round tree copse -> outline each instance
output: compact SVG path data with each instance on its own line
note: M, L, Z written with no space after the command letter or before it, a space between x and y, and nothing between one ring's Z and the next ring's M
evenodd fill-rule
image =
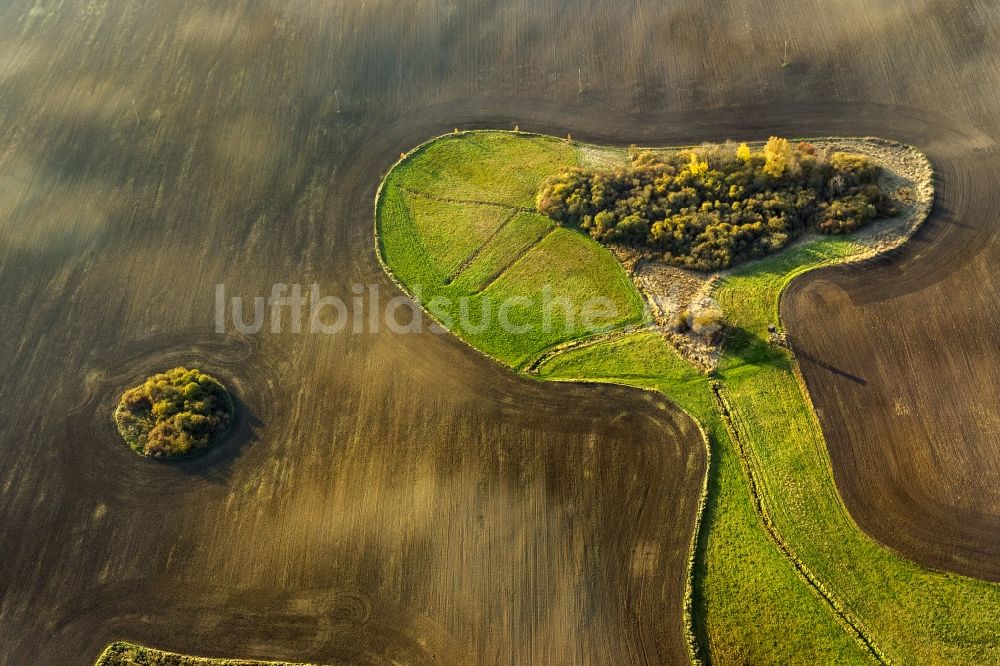
M150 457L171 458L186 456L206 448L220 439L228 430L234 419L234 406L229 392L217 379L197 369L178 367L149 377L142 384L124 392L114 412L114 419L119 432L127 444L136 452Z

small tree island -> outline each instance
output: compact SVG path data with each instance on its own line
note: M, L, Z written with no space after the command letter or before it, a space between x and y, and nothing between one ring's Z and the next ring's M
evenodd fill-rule
M559 224L580 228L601 243L625 245L660 256L667 264L699 271L715 271L775 253L808 230L829 234L850 233L872 220L897 215L891 199L879 185L880 167L861 154L828 151L803 141L795 146L785 139L773 136L759 151L747 145L710 145L664 154L654 151L631 151L629 167L602 170L568 166L546 179L536 197L537 210Z
M185 456L206 448L224 435L232 424L234 413L234 405L228 391L217 379L197 369L179 367L149 377L142 385L127 390L122 396L114 413L114 419L118 429L127 444L136 452L150 457L171 458Z

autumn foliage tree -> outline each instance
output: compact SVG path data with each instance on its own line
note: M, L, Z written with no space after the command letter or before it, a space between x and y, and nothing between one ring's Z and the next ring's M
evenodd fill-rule
M788 170L793 161L793 154L789 143L787 139L776 137L771 137L768 141L763 150L765 162L762 170L765 174L774 179L780 179Z

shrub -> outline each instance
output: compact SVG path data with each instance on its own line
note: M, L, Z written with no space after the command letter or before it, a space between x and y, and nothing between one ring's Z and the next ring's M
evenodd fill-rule
M158 457L177 457L206 447L228 430L233 418L233 403L226 388L213 377L196 369L178 367L148 378L142 385L125 391L120 400L114 415L119 431L130 447L142 454Z
M674 331L680 333L686 332L689 328L689 322L690 314L688 310L680 310L673 314L670 319L670 328Z
M745 163L750 161L752 154L752 152L747 143L740 143L736 151L736 157Z
M710 340L716 337L722 330L724 326L724 315L721 307L714 299L706 298L693 304L688 316L690 330L696 335Z

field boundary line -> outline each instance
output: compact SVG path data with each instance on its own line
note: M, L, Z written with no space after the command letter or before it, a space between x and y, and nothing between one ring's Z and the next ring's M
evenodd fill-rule
M477 248L445 279L444 284L449 285L461 275L485 250L492 242L510 223L521 211L511 210L498 227L491 232L481 245Z
M405 295L413 301L430 320L453 335L467 347L492 362L517 374L539 380L522 372L523 362L516 366L472 344L447 326L414 296L413 292L403 283L388 264L384 256L383 240L379 227L379 217L383 201L383 196L390 176L395 169L408 162L434 142L448 136L456 136L455 132L433 137L403 153L397 158L383 175L374 195L374 208L372 216L372 227L375 259L391 282ZM456 135L463 135L487 132L505 133L505 130L462 130ZM530 137L541 137L546 135L531 132L519 131L514 134ZM517 207L504 204L483 204L517 209ZM557 227L553 226L548 233L554 231ZM399 187L400 192L405 192L405 188ZM525 212L536 212L528 208ZM614 384L614 382L598 382L608 384ZM415 192L418 196L422 193Z
M723 393L723 388L719 381L711 381L710 387L722 419L734 442L735 448L746 476L753 505L766 531L781 553L789 560L800 577L826 604L831 613L837 621L865 650L876 662L887 665L892 663L879 647L862 622L851 613L798 556L791 546L783 540L768 510L754 471L751 456L733 419L730 406Z
M100 654L94 666L99 666L109 659L117 656L116 651L122 647L133 648L143 651L154 652L169 659L180 658L170 663L182 663L182 660L194 660L196 666L317 666L311 663L303 662L295 662L261 659L208 657L176 652L150 646L144 643L133 642L129 640L115 640L108 644Z
M474 205L503 208L519 212L535 213L535 210L529 207L515 205L501 202L472 199L461 199L436 195L400 186L400 191L406 194L440 202L458 205Z
M646 322L637 324L628 324L621 326L589 336L566 341L557 344L543 350L522 365L520 371L533 376L538 376L538 370L545 363L561 354L572 350L584 348L646 330L656 331L656 323Z
M384 273L398 289L415 303L426 316L432 321L443 329L448 330L468 347L481 356L503 367L510 368L509 364L463 339L452 331L422 303L417 300L412 292L398 277L385 260L383 253L382 239L379 228L379 217L383 200L383 194L390 175L399 166L406 163L419 153L427 146L446 135L439 135L430 139L402 154L383 175L375 194L372 222L375 256Z
M518 370L517 374L540 381L557 383L614 386L622 386L635 390L648 393L665 400L689 419L700 433L706 457L706 462L699 499L696 505L695 521L687 559L687 571L683 601L684 629L690 659L693 666L707 666L711 664L709 647L708 643L700 644L695 624L694 602L695 570L699 556L701 539L708 535L704 530L704 525L709 495L709 486L713 460L713 440L699 419L660 390L652 387L633 384L626 380L611 378L597 379L583 376L544 378ZM702 658L702 654L709 655L708 660ZM588 338L586 342L594 343ZM589 344L581 344L582 348ZM644 326L637 329L642 330Z
M685 634L690 659L693 666L706 666L710 661L710 650L707 639L703 645L699 645L698 634L695 624L694 599L695 573L703 538L707 538L707 534L704 530L705 517L707 513L709 490L713 461L712 440L699 419L658 390L648 389L663 397L688 417L696 426L702 438L706 457L705 470L696 508L695 521L688 553L683 602L683 612L685 623ZM703 659L702 655L708 655L708 660Z
M552 225L535 238L531 243L512 259L504 264L498 269L488 276L472 293L477 296L487 289L505 273L510 269L521 261L546 238L559 228L558 225Z

